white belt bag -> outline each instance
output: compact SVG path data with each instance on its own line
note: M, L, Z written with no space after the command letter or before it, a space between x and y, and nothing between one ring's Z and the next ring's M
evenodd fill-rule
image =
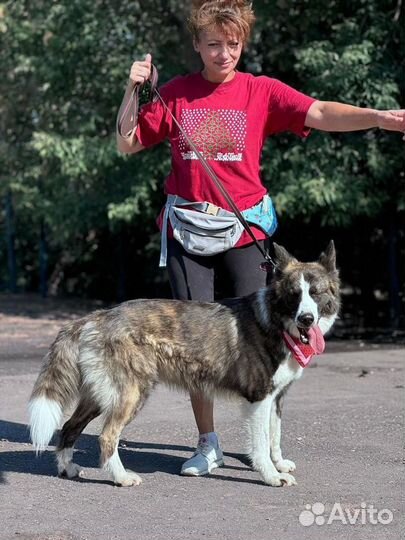
M164 211L161 241L161 247L160 266L166 266L167 254L167 223L169 219L173 232L173 236L184 248L189 253L202 256L209 256L224 252L235 246L242 234L244 227L234 213L228 211L206 202L191 202L175 195L168 195ZM196 209L183 208L187 206Z
M235 246L242 234L244 227L234 212L231 212L207 202L192 202L175 195L168 195L164 212L162 232L160 266L166 266L167 250L167 224L169 220L173 230L174 238L182 245L187 252L198 255L209 256L224 252ZM261 229L269 238L277 229L277 218L271 198L266 194L258 204L241 212L246 221ZM193 209L186 208L191 206Z

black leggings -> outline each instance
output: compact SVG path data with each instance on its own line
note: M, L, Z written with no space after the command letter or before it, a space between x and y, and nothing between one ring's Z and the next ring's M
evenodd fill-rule
M267 279L267 274L258 267L263 261L263 257L255 244L232 249L220 254L206 257L187 253L178 241L168 238L168 250L167 265L173 298L183 300L193 300L211 302L218 297L244 296L256 291L265 286ZM263 248L265 241L258 241Z

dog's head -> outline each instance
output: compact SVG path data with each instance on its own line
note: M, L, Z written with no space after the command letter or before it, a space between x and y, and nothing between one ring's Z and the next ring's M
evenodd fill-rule
M340 302L340 283L336 263L336 255L333 241L331 241L326 250L320 256L318 261L307 263L301 262L288 253L286 249L274 243L275 254L277 263L271 287L272 307L277 312L277 316L282 324L283 328L291 335L300 339L302 343L308 343L310 332L319 331L324 334L331 328L338 314Z

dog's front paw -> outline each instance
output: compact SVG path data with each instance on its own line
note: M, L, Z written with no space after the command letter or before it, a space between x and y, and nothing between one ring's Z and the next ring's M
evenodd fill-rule
M133 486L137 486L141 484L142 482L142 478L134 472L132 471L127 470L125 475L121 475L117 478L114 479L114 483L120 486L126 487Z
M286 485L288 486L297 485L297 483L295 479L291 474L285 473L279 473L279 474L264 478L265 483L274 487L278 487Z
M282 459L276 462L275 461L275 466L278 471L282 473L286 473L291 472L296 470L296 466L294 462L290 460L286 459Z

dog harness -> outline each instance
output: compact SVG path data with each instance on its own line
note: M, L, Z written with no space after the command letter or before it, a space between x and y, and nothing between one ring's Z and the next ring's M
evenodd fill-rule
M302 343L300 339L291 335L285 331L283 332L283 336L285 344L299 364L303 367L307 366L314 355L323 354L325 347L325 343L324 338L319 326L317 326L308 330L309 343L306 344Z

